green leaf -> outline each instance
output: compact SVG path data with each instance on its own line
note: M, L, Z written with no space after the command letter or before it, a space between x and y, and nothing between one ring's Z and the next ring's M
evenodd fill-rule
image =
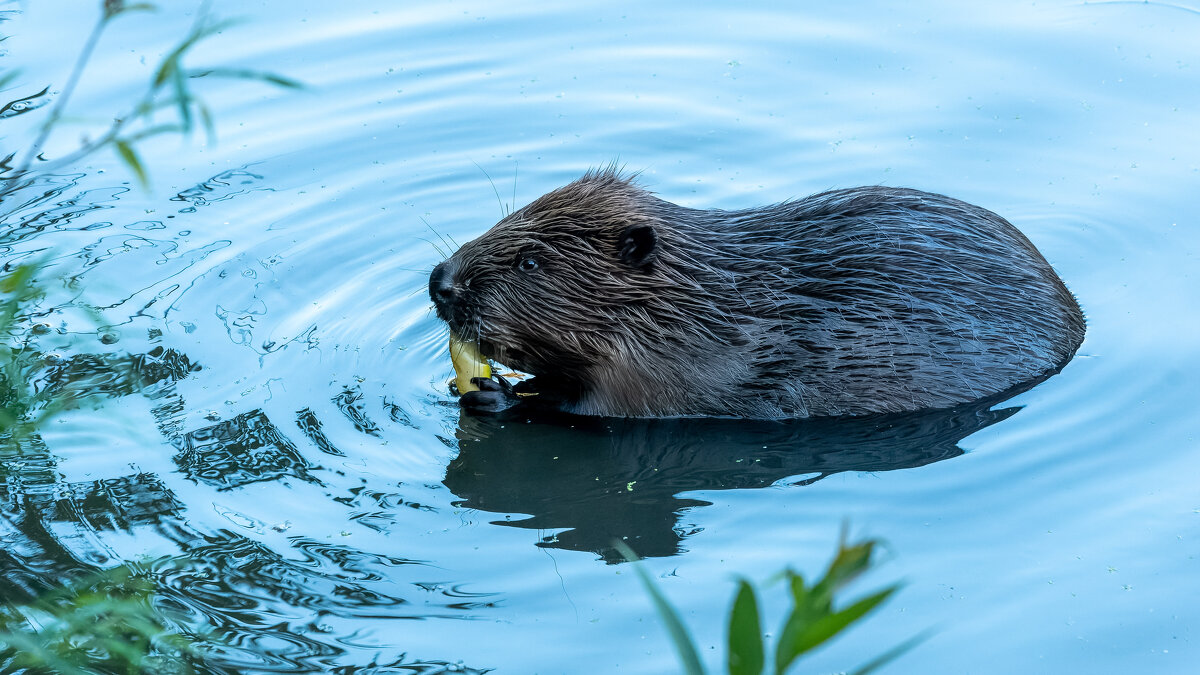
M793 614L815 617L828 613L831 607L831 597L818 591L817 584L810 588L805 585L803 577L788 569L787 579L794 603Z
M863 598L842 610L824 615L814 621L802 623L789 620L779 640L776 653L776 674L783 674L796 658L829 640L863 617L898 590L899 586L893 586Z
M829 596L859 576L869 568L876 541L870 540L847 546L843 540L835 557L831 562L823 578L814 585L814 590L823 595Z
M192 119L190 107L192 100L187 89L183 71L177 68L172 72L171 79L178 104L179 114L185 134L190 132L192 127Z
M136 176L143 188L148 189L149 185L147 175L141 162L133 148L126 141L117 138L114 142L115 147L119 156Z
M296 89L304 89L305 85L298 81L270 72L245 69L221 68L211 68L202 70L192 71L187 74L192 78L215 77L263 81L283 88Z
M305 85L301 82L273 73L265 72L260 74L260 79L267 82L283 88L298 89L303 89Z
M122 6L121 13L139 11L157 11L158 8L154 5L149 3L136 3Z
M729 639L728 668L730 675L761 675L765 660L757 599L753 587L746 581L741 579L731 613L728 633Z
M157 11L157 7L151 4L147 3L126 4L119 0L106 0L104 4L105 14L106 20L113 18L121 14L138 11Z
M227 20L204 26L199 26L193 29L183 41L179 44L164 58L157 71L153 80L153 85L156 89L161 86L173 75L174 71L180 69L180 61L184 54L197 43L205 38L215 34L228 27L234 25L235 21Z
M651 596L658 614L668 630L668 634L674 645L687 675L704 675L704 670L696 648L690 634L675 610L658 588L649 575L638 562L638 556L626 545L617 539L613 545L632 565L647 592Z
M200 101L196 101L196 106L206 133L207 142L211 145L216 144L216 130L213 118L207 106Z
M178 62L179 54L178 49L167 56L159 66L153 80L153 85L156 89L164 83L178 67Z
M30 630L28 632L16 631L7 631L0 633L0 643L14 647L18 649L16 663L20 666L48 666L56 672L65 674L84 673L84 670L62 659L46 648L46 640L38 640L38 634Z
M38 265L28 264L22 264L0 280L0 292L11 294L24 287L33 277L37 270Z
M782 673L788 662L797 655L788 653L789 645L793 644L804 628L831 612L831 597L822 596L813 589L806 587L801 576L789 569L786 573L788 583L793 599L792 609L786 617L779 631L775 647L775 655L776 673Z

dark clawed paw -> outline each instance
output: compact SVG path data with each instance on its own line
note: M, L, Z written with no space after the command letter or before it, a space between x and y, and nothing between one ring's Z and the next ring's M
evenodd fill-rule
M498 378L499 381L486 378L478 377L471 379L471 383L477 386L479 390L464 393L460 398L460 407L475 412L500 412L516 404L519 400L512 391L512 386L502 378Z
M497 374L490 378L476 377L471 379L471 383L483 390L488 391L501 391L511 397L514 393L513 385L502 376Z
M497 382L489 378L479 377L470 378L470 383L477 387L482 391L489 392L502 391L501 385Z

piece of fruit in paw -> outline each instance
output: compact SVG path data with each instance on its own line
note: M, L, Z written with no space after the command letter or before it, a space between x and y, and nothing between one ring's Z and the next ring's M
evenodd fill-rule
M464 341L452 332L450 336L449 347L452 362L456 373L455 384L460 395L480 389L470 382L472 377L491 378L491 367L478 351L477 343Z

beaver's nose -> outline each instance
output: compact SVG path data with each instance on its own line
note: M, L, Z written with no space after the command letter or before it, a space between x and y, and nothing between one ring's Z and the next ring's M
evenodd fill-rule
M434 268L430 276L429 287L430 296L434 303L440 307L447 305L454 299L455 294L452 271L447 261L443 261Z

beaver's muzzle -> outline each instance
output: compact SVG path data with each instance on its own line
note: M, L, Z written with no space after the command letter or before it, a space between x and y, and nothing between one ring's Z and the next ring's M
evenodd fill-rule
M437 265L433 270L430 276L429 287L429 294L436 307L438 315L444 320L448 320L451 314L451 309L457 297L458 292L453 282L453 269L449 259Z

